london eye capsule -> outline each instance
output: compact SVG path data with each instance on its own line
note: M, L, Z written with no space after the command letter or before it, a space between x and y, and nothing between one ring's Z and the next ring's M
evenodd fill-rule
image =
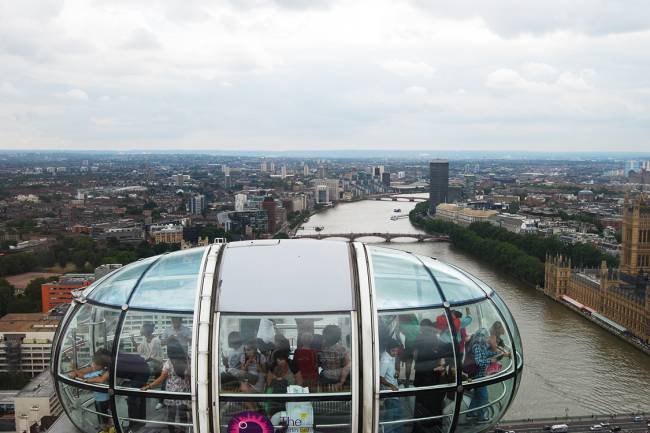
M245 241L184 250L141 260L117 270L95 282L76 297L57 331L51 367L60 401L73 424L82 432L143 432L170 431L207 433L286 432L315 433L319 432L472 433L487 431L502 417L515 396L523 365L521 340L515 323L501 298L485 283L456 267L428 257L356 242L305 240Z

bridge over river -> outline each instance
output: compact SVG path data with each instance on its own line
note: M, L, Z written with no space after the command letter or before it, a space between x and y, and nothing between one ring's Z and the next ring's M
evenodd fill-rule
M449 236L439 235L432 235L421 233L395 233L373 232L363 232L361 233L330 233L298 234L293 238L300 239L316 239L341 238L347 239L350 241L354 241L363 238L381 238L387 243L399 238L404 239L408 238L417 240L417 242L445 242L449 240Z

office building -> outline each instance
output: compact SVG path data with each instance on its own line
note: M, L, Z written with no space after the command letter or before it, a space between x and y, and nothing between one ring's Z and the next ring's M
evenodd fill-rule
M234 205L235 211L240 212L244 210L246 206L247 200L247 195L245 194L240 193L235 195L235 201Z
M65 274L56 281L45 283L41 285L42 308L42 314L47 314L48 312L61 304L69 304L73 297L72 291L87 287L95 281L95 274Z
M431 214L435 214L437 206L442 203L446 203L448 198L449 168L449 162L446 160L432 160L429 165L430 184L429 189L430 211Z
M180 244L183 239L183 228L181 225L169 224L168 225L152 226L150 229L150 235L153 240L155 244L161 243Z
M56 394L53 378L49 371L43 371L34 377L23 389L18 392L14 398L14 408L16 432L22 432L39 431L39 426L47 427L54 419L60 415L63 410L60 402ZM46 419L50 419L49 423Z
M188 212L193 215L201 215L205 211L206 207L206 203L205 196L201 194L197 194L191 196L188 200L186 207Z
M326 204L330 202L329 197L329 190L326 185L320 184L315 186L315 199L317 204Z
M390 188L391 178L391 177L390 173L386 172L383 172L381 176L381 180L384 187L389 188Z
M10 313L0 318L0 372L26 373L34 376L45 370L49 365L51 354L52 342L57 327L62 317L60 314L56 316L39 313Z
M94 272L95 280L97 280L103 277L113 271L122 267L122 264L103 264L97 267L96 267Z

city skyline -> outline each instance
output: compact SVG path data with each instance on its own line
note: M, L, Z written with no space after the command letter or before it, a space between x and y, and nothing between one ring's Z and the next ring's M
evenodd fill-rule
M548 2L538 5L494 1L469 5L466 1L450 5L410 1L400 3L320 1L314 2L261 0L213 5L208 3L164 1L152 9L131 3L13 2L0 5L0 127L3 131L0 149L54 149L175 150L181 148L215 151L233 149L265 150L378 149L517 151L523 149L593 151L616 150L638 152L648 148L650 109L647 56L650 43L650 6L642 2Z

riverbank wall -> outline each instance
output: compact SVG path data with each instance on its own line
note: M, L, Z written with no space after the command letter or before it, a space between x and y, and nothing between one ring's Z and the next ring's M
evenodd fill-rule
M538 287L537 289L546 296L556 302L566 307L591 322L597 325L611 334L628 343L648 355L650 355L650 347L641 343L634 338L622 334L606 324L598 320L587 313L568 303L558 299L544 292L542 288Z

